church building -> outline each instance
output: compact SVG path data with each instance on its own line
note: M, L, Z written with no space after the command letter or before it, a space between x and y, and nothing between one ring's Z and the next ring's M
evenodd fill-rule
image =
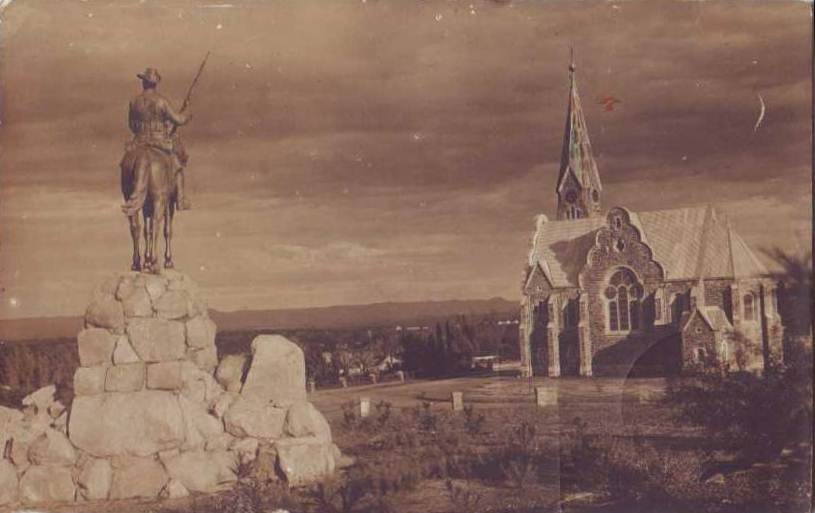
M732 367L761 372L770 360L782 358L782 325L777 311L776 282L724 215L710 205L638 212L619 206L602 210L603 189L575 82L575 66L571 65L567 116L557 185L557 211L554 220L538 215L522 286L520 349L523 375L574 376L690 373L702 366L726 362Z

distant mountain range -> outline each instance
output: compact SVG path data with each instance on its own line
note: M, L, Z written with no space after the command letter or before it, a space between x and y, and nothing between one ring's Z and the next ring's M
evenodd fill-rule
M378 303L365 305L347 305L311 308L263 310L248 310L228 312L210 310L210 315L220 331L274 329L344 329L365 327L404 326L428 326L440 320L460 315L478 316L491 315L508 319L516 319L518 311L518 303L500 298L493 298L484 300L464 300ZM0 340L10 341L73 338L83 326L83 317L43 317L0 320Z

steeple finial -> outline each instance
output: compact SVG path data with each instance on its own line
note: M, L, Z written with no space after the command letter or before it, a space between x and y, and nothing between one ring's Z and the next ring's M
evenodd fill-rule
M556 190L558 201L558 219L575 219L600 215L600 203L602 187L596 163L593 158L587 129L576 85L574 48L570 45L569 82L569 96L560 167Z

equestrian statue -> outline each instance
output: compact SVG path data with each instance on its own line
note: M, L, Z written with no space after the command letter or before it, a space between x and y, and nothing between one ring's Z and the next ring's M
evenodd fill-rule
M126 144L125 153L120 164L121 176L121 188L125 201L122 210L128 218L133 245L131 270L158 272L159 232L163 228L165 242L164 268L174 268L171 247L173 218L176 210L186 210L192 207L184 189L184 169L189 159L177 129L193 119L189 110L193 90L201 75L209 55L207 54L200 66L180 110L176 111L168 100L156 91L162 77L156 69L148 68L137 76L141 81L143 91L130 101L129 107L128 124L134 138ZM138 212L142 212L145 250L142 260L140 249L142 228Z

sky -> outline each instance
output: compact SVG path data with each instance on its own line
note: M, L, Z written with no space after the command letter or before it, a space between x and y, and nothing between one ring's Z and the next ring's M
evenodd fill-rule
M203 55L212 52L192 102L193 121L181 130L190 156L186 182L194 208L175 217L175 266L199 283L211 307L223 310L283 308L398 301L520 297L520 283L536 214L555 215L555 185L567 102L569 46L574 46L579 90L604 189L603 207L621 205L637 211L715 203L758 254L767 247L800 254L811 246L811 3L794 2L655 2L302 0L298 1L17 0L3 11L0 32L0 318L82 314L96 285L113 273L130 269L131 242L126 219L121 213L118 164L128 135L126 104L140 89L135 75L149 65L162 73L161 91L179 106ZM609 112L600 100L607 95L621 100ZM760 94L767 108L759 127Z

